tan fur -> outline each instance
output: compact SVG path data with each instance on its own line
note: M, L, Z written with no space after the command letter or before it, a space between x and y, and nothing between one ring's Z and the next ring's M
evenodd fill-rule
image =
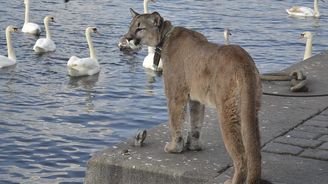
M130 40L135 39L152 46L164 39L164 44L162 49L163 71L163 75L165 86L165 92L167 97L169 116L169 124L171 132L171 141L165 147L165 151L171 153L177 153L181 152L186 148L190 150L201 150L199 139L204 118L204 105L210 106L216 108L219 115L220 128L226 148L233 161L235 173L232 179L225 182L235 184L255 184L260 183L261 169L260 139L259 135L258 118L258 111L260 106L261 86L259 75L255 65L252 59L246 51L239 46L235 45L229 45L221 46L208 42L206 38L200 33L181 27L175 27L173 31L169 31L172 27L169 21L161 22L162 19L158 13L140 15L132 11L134 17L131 23L129 32L125 36ZM189 106L191 129L188 133L188 137L185 144L182 135L182 127L188 102ZM147 27L142 33L136 32L137 27Z

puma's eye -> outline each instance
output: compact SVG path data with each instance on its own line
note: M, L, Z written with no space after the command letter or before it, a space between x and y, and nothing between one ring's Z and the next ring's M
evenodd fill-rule
M140 26L140 21L137 25L138 29Z
M137 28L135 32L135 34L136 34L141 31L145 30L145 28Z

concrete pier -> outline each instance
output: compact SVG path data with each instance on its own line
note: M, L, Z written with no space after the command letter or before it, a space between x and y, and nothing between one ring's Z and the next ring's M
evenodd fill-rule
M149 131L143 147L132 147L132 139L107 149L94 153L92 157L88 162L85 180L85 184L209 184L221 184L232 175L232 163L226 151L220 135L216 112L212 109L207 109L204 125L201 136L203 144L203 150L199 152L185 152L181 154L166 154L163 149L165 145L169 140L169 132L167 123L160 124ZM328 183L328 96L314 97L283 97L264 95L260 115L260 125L262 148L262 178L270 181L275 184L319 184ZM309 92L295 93L289 92L289 82L263 82L263 91L275 94L304 95L315 95L328 94L328 52L324 52L309 59L296 64L283 71L288 72L301 69L307 77Z

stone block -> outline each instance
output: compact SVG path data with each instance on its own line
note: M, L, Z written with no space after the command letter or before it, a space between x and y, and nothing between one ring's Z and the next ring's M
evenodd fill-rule
M327 120L325 121L320 120L316 119L312 119L307 121L302 125L306 125L318 127L323 127L328 128L328 122Z
M322 115L320 114L316 116L311 119L312 120L320 121L324 121L327 122L327 118L328 118L326 115Z
M322 136L318 138L318 140L327 141L328 143L328 135L322 135Z
M316 140L304 139L300 138L296 138L292 137L283 136L274 140L274 142L276 142L288 144L298 146L305 148L310 147L310 148L314 148L322 144L322 141Z
M285 135L288 136L297 138L310 139L316 139L322 135L321 133L316 133L308 132L293 130L289 132Z
M306 149L305 151L300 154L300 156L305 157L311 158L315 159L328 161L328 151L324 150L316 149Z
M319 149L328 150L328 142L323 143L320 147L317 148Z
M325 116L326 116L327 119L328 117L327 118L328 114L328 110L326 110L322 112L318 115Z
M309 132L315 133L326 134L328 133L328 128L320 127L310 126L306 125L302 125L298 127L294 130Z
M303 151L304 150L300 147L286 144L283 144L271 142L264 146L263 151L272 153L287 154L296 155Z

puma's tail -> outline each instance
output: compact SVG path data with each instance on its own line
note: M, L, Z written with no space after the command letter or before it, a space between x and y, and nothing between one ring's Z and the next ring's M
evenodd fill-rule
M261 149L258 117L259 103L261 94L258 94L261 88L261 84L256 75L256 71L248 70L245 74L244 79L244 84L242 88L241 97L241 110L240 108L241 129L242 139L245 151L247 162L247 175L246 184L259 184L261 180Z

